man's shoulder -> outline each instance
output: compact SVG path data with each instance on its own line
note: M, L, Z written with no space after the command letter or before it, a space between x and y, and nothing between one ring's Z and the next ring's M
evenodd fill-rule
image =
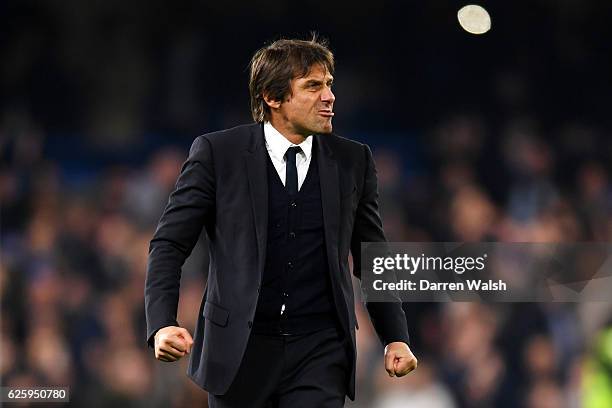
M335 154L355 156L356 155L363 156L366 146L364 143L341 136L335 133L320 135L322 142L327 144L330 148Z
M327 135L323 135L323 137L329 137L330 141L342 145L350 146L356 148L363 148L364 144L360 142L340 135L336 133L331 133Z
M204 134L197 138L204 138L208 140L212 143L234 143L239 140L244 142L247 137L253 134L253 132L258 130L262 126L258 123L253 123L249 124L245 124L226 129L216 131Z
M209 149L218 153L226 151L234 153L239 150L247 147L254 142L254 137L261 129L261 125L257 123L238 125L232 128L220 130L203 134L195 138L190 149L190 155L203 149Z

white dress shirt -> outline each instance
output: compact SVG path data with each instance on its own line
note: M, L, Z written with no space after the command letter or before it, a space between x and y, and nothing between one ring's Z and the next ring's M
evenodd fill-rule
M312 150L313 136L311 135L305 138L303 142L297 145L292 143L273 127L270 122L264 122L264 133L267 151L274 166L283 184L286 185L286 163L285 154L288 148L294 146L299 146L303 150L296 155L296 163L298 178L298 190L300 189L306 177L312 156Z

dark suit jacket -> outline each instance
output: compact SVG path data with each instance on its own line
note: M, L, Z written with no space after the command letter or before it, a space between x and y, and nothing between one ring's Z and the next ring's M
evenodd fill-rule
M176 319L181 269L204 227L209 238L210 262L207 286L201 303L188 370L188 374L198 385L214 394L224 394L235 377L245 351L255 313L266 254L268 221L267 154L262 124L251 124L200 136L195 140L150 244L145 291L145 301L148 343L152 346L154 333L163 326L178 325ZM359 278L360 266L360 243L385 241L378 206L377 178L371 151L366 145L334 135L314 135L314 141L319 169L326 247L334 297L344 331L352 340L352 371L348 396L354 399L355 353L355 328L357 324L354 308L354 297L348 263L349 249L354 259L354 274ZM373 324L383 344L395 341L408 342L408 331L404 313L399 303L365 303Z

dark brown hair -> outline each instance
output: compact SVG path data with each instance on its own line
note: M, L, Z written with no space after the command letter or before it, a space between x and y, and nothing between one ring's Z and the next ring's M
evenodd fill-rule
M324 39L320 41L314 33L312 39L308 41L304 40L280 39L258 50L250 61L250 73L249 86L252 118L257 122L269 121L270 109L264 100L264 94L276 101L283 101L291 92L290 81L294 78L300 78L308 75L313 65L321 64L333 75L334 67L334 58Z

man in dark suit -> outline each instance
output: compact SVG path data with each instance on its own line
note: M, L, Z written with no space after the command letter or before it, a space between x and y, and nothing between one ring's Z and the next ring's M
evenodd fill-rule
M367 146L332 134L334 59L326 45L315 40L279 40L257 51L251 62L249 83L252 113L256 123L200 136L195 140L150 245L145 294L148 341L160 361L175 361L191 353L187 375L208 392L211 407L343 407L346 394L354 400L355 368L355 329L357 325L348 259L350 250L354 261L353 274L360 276L360 242L386 241L378 209L377 177L371 151ZM408 345L408 331L404 313L399 302L365 303L384 350L384 366L390 376L401 377L416 368L417 362ZM210 253L210 268L194 337L176 321L181 267L193 248L203 227L207 231Z

